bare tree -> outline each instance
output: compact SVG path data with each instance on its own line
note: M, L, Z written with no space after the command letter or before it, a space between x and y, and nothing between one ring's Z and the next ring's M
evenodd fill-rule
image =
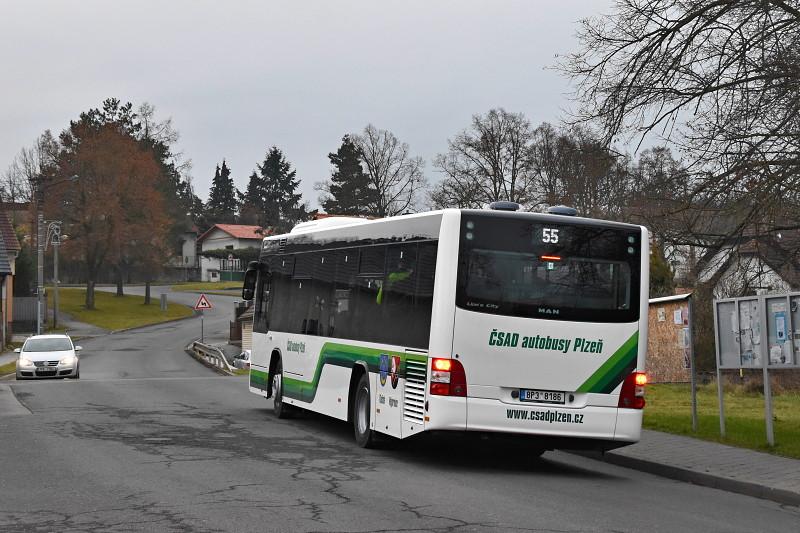
M560 67L577 83L576 95L580 106L575 119L601 124L606 145L625 135L643 140L651 132L675 143L685 156L689 173L687 183L693 201L672 205L673 211L693 209L703 220L710 209L737 221L728 228L734 233L756 222L769 231L800 227L800 33L800 2L793 0L618 0L611 15L583 21L579 32L580 50L564 59Z
M416 210L418 204L420 191L425 188L426 182L423 173L424 161L419 157L412 157L409 152L409 146L405 143L401 143L394 134L386 130L380 130L370 124L364 128L362 134L354 134L350 137L358 150L363 162L370 186L377 191L371 211L374 216L381 217L393 216Z
M8 168L0 177L0 184L3 200L11 202L27 202L32 200L32 194L39 179L47 179L54 171L54 167L59 148L58 143L50 131L46 131L38 137L32 146L22 148L12 161Z
M609 151L598 137L587 129L579 127L559 130L549 124L545 123L535 129L530 147L530 155L533 177L533 186L538 204L543 206L561 204L573 206L583 215L601 218L622 218L624 208L629 202L632 189L629 158Z
M473 115L471 126L448 141L448 153L438 155L433 163L445 176L430 195L434 207L480 207L485 204L500 200L512 201L527 205L534 201L532 166L529 151L533 133L530 123L522 113L511 113L502 108L490 110L486 115Z

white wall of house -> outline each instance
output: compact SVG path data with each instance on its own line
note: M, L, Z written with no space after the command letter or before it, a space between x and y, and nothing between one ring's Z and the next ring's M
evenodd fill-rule
M197 266L196 246L197 234L188 232L182 235L183 241L181 251L181 260L182 266L191 268Z
M734 259L714 287L714 298L723 298L740 296L745 287L755 288L757 293L761 294L791 292L791 286L775 271L759 257L752 255L744 255Z
M238 249L252 247L260 247L261 243L261 239L238 239L233 237L225 231L215 228L201 243L201 251L224 249ZM221 281L219 273L222 261L216 258L209 258L200 256L201 279L204 281L215 282Z

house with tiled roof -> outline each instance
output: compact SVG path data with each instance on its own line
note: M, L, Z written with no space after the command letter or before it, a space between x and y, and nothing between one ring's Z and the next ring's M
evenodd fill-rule
M746 235L728 240L721 245L704 249L697 262L698 281L712 284L715 298L723 298L754 294L795 291L800 289L800 233L796 230L789 230L762 235Z
M215 224L197 239L200 250L200 268L202 281L216 282L221 281L241 280L246 266L232 254L227 258L206 257L201 254L213 250L237 250L247 248L260 248L262 240L266 235L266 231L261 226L229 224Z
M20 251L21 247L8 214L5 210L0 210L0 329L0 346L4 346L12 334L13 310L13 288L16 259Z

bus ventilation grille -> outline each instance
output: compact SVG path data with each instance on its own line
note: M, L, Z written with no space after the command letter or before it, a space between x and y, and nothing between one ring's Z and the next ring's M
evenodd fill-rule
M426 381L427 362L419 361L406 360L406 378L404 396L404 419L410 421L419 423L423 423L424 417L424 407L426 387Z

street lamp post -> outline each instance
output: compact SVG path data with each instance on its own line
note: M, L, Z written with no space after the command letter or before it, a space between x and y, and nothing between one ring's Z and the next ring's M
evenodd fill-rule
M53 302L53 328L55 329L58 324L59 298L59 249L62 237L61 234L61 221L50 221L48 225L48 237L47 241L53 245L54 263L54 276L53 281L54 285Z
M36 181L35 194L37 214L37 320L36 331L38 335L43 333L44 305L44 252L45 244L43 241L44 214L43 210L44 206L44 193L45 187L44 176L40 176ZM76 174L71 177L54 182L47 183L47 187L67 182L74 182L80 178ZM60 233L60 221L59 223L59 235Z

